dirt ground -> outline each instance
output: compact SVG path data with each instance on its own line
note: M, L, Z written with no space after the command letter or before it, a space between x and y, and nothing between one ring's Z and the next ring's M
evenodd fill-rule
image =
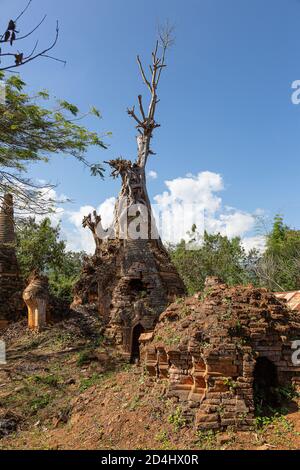
M166 384L163 380L155 381L148 376L142 367L125 364L112 349L103 346L103 339L100 333L94 334L102 329L95 319L73 318L56 325L39 334L27 331L24 321L14 325L0 338L5 340L8 350L7 364L0 367L0 449L74 449L145 450L154 449L171 450L175 449L210 450L250 449L255 450L300 449L300 413L296 399L275 417L262 420L250 432L237 432L233 429L227 429L224 433L200 432L186 426L179 406L165 397Z

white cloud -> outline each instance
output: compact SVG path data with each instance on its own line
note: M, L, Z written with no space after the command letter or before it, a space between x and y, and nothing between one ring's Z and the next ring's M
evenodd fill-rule
M255 223L255 217L251 214L243 212L233 208L230 208L230 213L222 213L217 216L212 213L212 217L208 217L206 226L209 231L222 233L222 235L225 235L229 238L237 237L238 236L242 236L253 228Z
M62 219L64 215L65 209L59 205L68 201L67 195L62 194L58 195L55 189L51 188L47 188L45 187L40 190L42 194L42 198L45 202L49 202L53 203L54 207L53 211L46 215L51 221L53 225L57 225ZM37 215L35 220L39 221L45 218L45 215Z
M263 252L265 248L266 242L266 240L264 236L254 236L252 237L244 237L242 241L243 247L244 247L246 251L250 251L252 249L256 249L260 252Z
M157 218L160 231L163 239L175 243L183 239L187 239L187 233L195 223L198 230L202 235L204 229L210 233L220 233L231 238L238 236L244 238L255 226L257 213L261 214L261 209L257 210L252 214L235 208L230 206L223 206L219 193L224 190L224 183L221 175L216 173L206 171L195 175L189 174L184 177L165 182L168 190L154 197L156 204L154 208L154 212ZM258 238L248 236L245 245L249 247L259 243Z
M249 251L253 246L263 250L264 242L263 237L253 236L251 232L255 227L257 213L261 214L262 210L258 209L252 214L231 206L223 205L220 194L224 189L224 183L221 174L206 171L194 175L190 174L171 180L165 181L167 190L155 196L153 208L159 230L164 241L178 242L183 238L187 238L187 233L195 223L200 233L206 230L210 233L220 233L230 238L238 236L242 238L244 247ZM82 229L82 218L95 210L93 206L82 206L76 211L63 213L63 219L68 222L69 227L64 227L64 235L67 239L67 247L75 251L84 250L93 254L95 247L93 237L88 229ZM107 199L98 207L97 212L101 215L104 228L108 227L113 219L115 198L111 197Z
M198 174L197 176L189 175L183 178L178 178L169 181L165 181L168 191L154 197L155 202L161 206L166 207L171 204L197 204L201 209L212 213L218 210L221 204L221 198L213 194L224 189L222 177L218 174L207 171Z
M153 179L154 180L158 178L158 175L156 171L150 170L147 175L149 179Z
M95 243L92 235L89 229L83 229L82 224L83 218L94 211L96 209L97 213L101 215L102 219L102 224L104 228L108 228L111 224L113 220L114 208L116 199L112 197L105 200L97 209L92 206L83 206L77 211L68 211L66 219L71 224L71 228L67 228L63 230L63 234L67 241L67 249L74 251L85 251L90 254L95 252Z

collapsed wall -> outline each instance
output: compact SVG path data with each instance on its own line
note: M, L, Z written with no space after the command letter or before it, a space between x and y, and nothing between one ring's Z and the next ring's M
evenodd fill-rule
M299 315L291 310L271 293L264 289L243 286L229 287L214 278L208 278L204 292L195 297L180 300L170 305L161 316L153 335L142 336L141 341L144 346L142 355L147 369L150 375L168 380L168 397L172 397L180 403L187 420L196 425L198 429L223 429L230 425L246 429L253 424L256 400L269 401L269 406L276 406L276 393L277 387L297 384L300 380L300 366L292 363L293 340L300 340L300 322Z

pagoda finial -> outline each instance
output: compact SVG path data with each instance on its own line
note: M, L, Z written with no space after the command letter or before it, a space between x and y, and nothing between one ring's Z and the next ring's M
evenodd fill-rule
M15 241L14 219L13 198L12 194L4 194L3 202L2 206L0 210L0 244L7 244L14 243Z

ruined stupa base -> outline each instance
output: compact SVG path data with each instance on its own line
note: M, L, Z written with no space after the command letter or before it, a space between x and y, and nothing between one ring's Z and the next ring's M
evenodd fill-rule
M215 280L209 279L209 286L203 296L186 299L171 305L161 316L154 332L153 339L141 337L142 348L142 359L151 377L168 380L166 397L177 401L182 410L185 420L200 430L223 430L230 426L248 430L254 423L256 406L258 402L263 406L276 408L280 387L300 386L300 366L293 362L293 341L300 338L300 321L298 312L292 312L286 305L265 289L260 289L249 286L229 287Z
M90 303L97 303L100 315L106 328L106 335L109 341L126 357L134 361L139 358L139 335L153 330L160 315L168 305L178 297L185 295L185 287L170 259L168 254L159 241L155 240L113 240L104 243L100 251L86 262L81 278L75 289L75 297L74 304L88 305Z

